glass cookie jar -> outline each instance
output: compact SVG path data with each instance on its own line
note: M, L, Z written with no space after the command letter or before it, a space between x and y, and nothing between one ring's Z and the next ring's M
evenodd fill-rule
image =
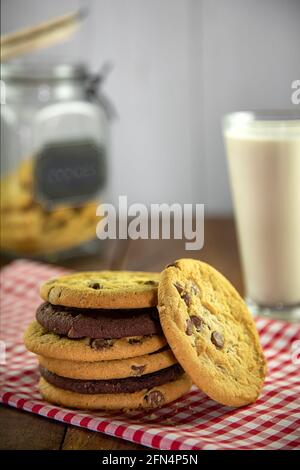
M102 76L92 77L84 65L32 64L20 64L8 63L1 66L1 198L0 206L1 224L1 251L14 256L26 256L42 258L61 256L68 253L74 254L88 250L95 245L97 219L96 210L104 190L107 176L107 160L109 109L107 100L97 88Z

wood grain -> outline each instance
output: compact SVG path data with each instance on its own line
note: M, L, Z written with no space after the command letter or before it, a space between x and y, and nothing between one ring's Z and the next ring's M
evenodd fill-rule
M205 221L205 236L204 247L199 251L186 251L184 240L143 240L129 241L129 247L124 260L123 269L158 271L162 270L164 266L179 258L188 257L202 260L212 265L223 273L230 280L240 293L243 293L242 275L240 265L234 223L232 219L210 219Z
M73 427L69 427L65 436L65 438L62 446L62 450L110 450L143 449L144 447L121 439L104 435L100 433L78 428Z
M101 246L99 254L93 255L82 256L76 259L69 259L54 263L71 269L85 271L92 270L101 270L120 269L120 264L123 264L123 259L127 250L128 240L106 240L101 243L100 247Z
M52 450L59 449L64 437L66 430L66 425L62 423L44 418L36 415L12 408L1 406L0 411L0 449L15 450Z

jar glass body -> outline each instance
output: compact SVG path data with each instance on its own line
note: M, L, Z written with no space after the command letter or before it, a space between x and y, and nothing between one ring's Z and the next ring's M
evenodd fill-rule
M1 129L1 250L15 256L58 257L68 253L80 253L96 236L96 209L104 189L106 180L106 166L108 139L108 124L107 115L96 94L86 93L90 77L85 68L77 66L68 67L53 65L42 68L24 66L12 67L7 66L1 72L2 86Z

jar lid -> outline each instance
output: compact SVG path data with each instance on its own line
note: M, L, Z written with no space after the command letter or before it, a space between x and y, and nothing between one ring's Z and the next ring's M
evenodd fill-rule
M1 79L5 80L27 82L31 82L65 80L75 79L76 80L82 80L87 79L90 75L86 65L82 63L72 63L68 64L60 63L22 62L1 63Z

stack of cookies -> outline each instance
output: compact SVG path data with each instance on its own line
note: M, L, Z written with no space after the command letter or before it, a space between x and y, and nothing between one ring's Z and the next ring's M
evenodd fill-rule
M45 302L37 310L36 319L25 332L26 347L38 355L41 375L40 390L43 397L48 401L71 407L90 409L126 409L159 407L178 398L189 390L192 381L211 398L227 406L242 406L255 402L261 392L266 373L266 364L254 321L243 299L225 277L206 263L190 259L181 259L166 267L161 274L134 272L99 272L74 274L49 281L41 287L41 295Z
M50 280L41 287L40 293L44 302L37 309L35 321L30 324L25 333L24 340L28 349L38 355L41 378L40 383L40 391L43 397L50 402L70 407L88 409L122 409L155 408L175 400L189 390L191 382L177 361L168 345L160 324L157 307L157 295L159 275L155 273L127 272L111 272L105 271L74 274Z

